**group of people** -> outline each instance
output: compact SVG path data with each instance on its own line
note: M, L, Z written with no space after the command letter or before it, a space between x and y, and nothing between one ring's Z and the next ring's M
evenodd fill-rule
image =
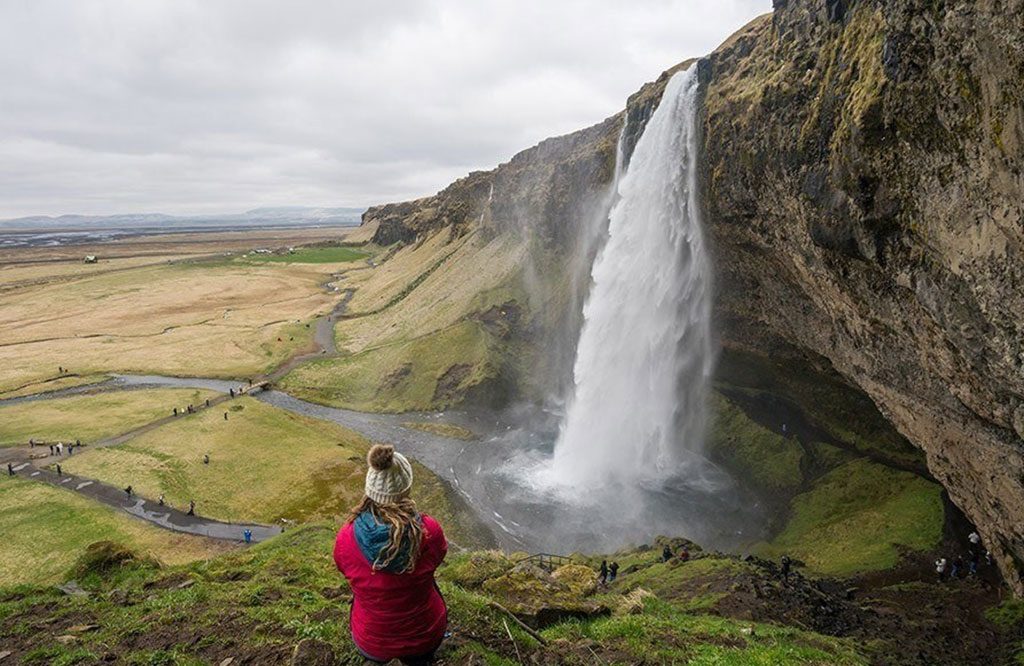
M673 553L672 548L667 544L663 547L662 556L662 562L667 563L677 556L680 561L685 562L690 559L690 554L688 548L684 545L679 551L677 555Z
M73 443L69 442L65 445L63 442L51 443L46 444L49 449L49 456L63 456L65 452L70 456L74 453L75 448L81 447L81 440L79 439ZM33 439L29 439L29 446L34 449L37 445L42 447L43 443L38 443Z
M976 531L972 531L967 537L968 545L966 558L959 553L950 561L945 557L941 557L935 561L935 571L940 582L947 579L955 580L965 576L976 576L983 557L986 567L992 566L993 560L991 552L983 548L980 535Z
M619 563L612 561L610 566L606 560L602 560L599 571L599 575L598 577L600 585L606 585L615 581L617 577L619 568Z

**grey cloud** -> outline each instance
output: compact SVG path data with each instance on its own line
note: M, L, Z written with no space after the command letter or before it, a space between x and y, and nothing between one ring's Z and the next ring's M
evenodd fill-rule
M488 168L546 137L587 126L621 109L628 94L683 58L706 53L751 18L770 9L770 0L645 0L640 2L415 0L381 2L140 0L13 0L0 6L0 217L35 214L139 212L195 213L239 210L262 205L365 205L429 194L472 169Z

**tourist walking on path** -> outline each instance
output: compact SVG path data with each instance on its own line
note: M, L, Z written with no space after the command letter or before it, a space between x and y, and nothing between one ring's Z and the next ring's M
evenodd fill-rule
M53 456L55 453L55 448L53 444L50 444L49 446L50 456Z
M788 555L783 555L781 559L781 575L784 582L788 583L789 576L791 571L792 562Z
M599 570L599 583L604 586L607 582L608 574L608 565L606 560L602 560Z
M224 413L224 420L227 421L228 419L228 413L226 410Z
M977 571L979 559L979 553L973 549L968 552L968 575L973 576L977 574Z
M981 540L980 535L975 531L973 531L969 534L968 539L971 545L975 547L979 546Z
M62 457L63 453L63 444L59 442L56 446L57 455Z
M414 472L409 461L389 445L376 445L369 450L363 500L352 510L345 525L339 531L333 553L337 568L349 581L353 594L350 624L354 644L364 657L381 664L396 658L407 664L429 664L444 637L447 625L447 608L434 579L434 573L447 554L447 543L441 526L430 516L418 512L410 494Z
M15 476L15 471L14 471L12 463L8 462L10 463L7 463L7 469L8 475L12 477Z
M618 563L613 561L609 567L609 573L608 582L611 583L616 580L619 567Z
M958 555L954 559L952 565L950 576L953 580L959 578L959 575L962 570L964 565L962 556Z
M672 558L672 551L669 545L664 545L662 553L662 562L669 562Z
M129 498L132 497L133 493L133 487L129 484L124 490L126 494Z
M158 505L162 507L165 506L165 496L162 492L159 496L158 501Z
M56 464L56 472L58 477L62 477L62 469L60 463Z
M191 516L195 516L195 504L194 500L190 500L189 507L188 512L187 510L187 515Z
M250 529L246 528L243 532L243 537L246 544L250 544L252 539L252 533Z
M940 582L944 579L947 566L947 559L943 557L936 560L935 564L935 568L938 579Z

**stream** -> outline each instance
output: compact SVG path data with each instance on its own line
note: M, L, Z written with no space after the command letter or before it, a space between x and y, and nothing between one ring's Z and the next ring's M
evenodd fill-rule
M722 471L698 455L687 461L677 476L652 482L649 487L605 488L600 495L583 493L574 498L553 495L531 483L531 469L549 459L558 433L559 414L538 414L531 409L484 412L453 411L394 414L369 413L318 405L274 389L252 394L253 398L293 413L332 422L359 433L371 441L391 443L446 481L467 503L503 549L563 553L573 550L596 552L647 542L659 534L682 535L706 546L729 551L741 550L764 535L763 509ZM102 383L1 400L1 406L89 393L156 388L196 388L224 392L241 387L243 382L209 378L190 378L155 375L117 375ZM404 423L426 421L455 424L475 431L481 439L462 441L407 427ZM592 503L593 498L617 494L621 501ZM643 507L634 515L622 515L633 507Z

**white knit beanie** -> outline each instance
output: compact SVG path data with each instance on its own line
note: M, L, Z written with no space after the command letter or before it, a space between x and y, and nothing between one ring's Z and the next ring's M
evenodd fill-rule
M393 446L377 444L373 446L368 453L367 459L369 466L366 476L365 485L365 495L378 504L383 505L394 504L407 495L412 486L413 472L411 465L407 458L400 453L396 453Z

